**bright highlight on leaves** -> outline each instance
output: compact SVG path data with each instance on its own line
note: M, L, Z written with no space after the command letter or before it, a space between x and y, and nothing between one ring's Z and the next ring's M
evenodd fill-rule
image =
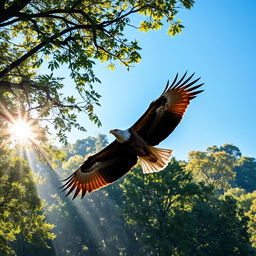
M11 141L15 144L30 144L33 139L35 138L35 134L31 125L28 121L20 119L18 119L13 123L9 129L9 130L11 137Z

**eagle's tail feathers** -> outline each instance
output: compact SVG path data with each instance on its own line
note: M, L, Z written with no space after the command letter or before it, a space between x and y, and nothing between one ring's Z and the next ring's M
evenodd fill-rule
M154 147L150 147L151 155L152 156L148 156L138 157L142 167L143 173L149 173L158 172L164 169L168 164L170 160L172 152L172 150L159 148ZM152 161L152 159L157 159L156 161Z

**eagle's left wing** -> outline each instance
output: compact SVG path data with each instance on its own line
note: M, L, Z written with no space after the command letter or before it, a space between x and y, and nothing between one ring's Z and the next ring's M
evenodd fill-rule
M194 74L189 77L185 79L187 73L185 73L177 83L178 73L170 86L168 82L164 91L159 98L152 102L149 107L146 111L141 117L130 129L131 130L138 133L146 142L153 146L159 144L163 140L174 130L181 120L186 109L189 104L191 99L195 98L197 94L202 92L204 90L195 90L204 84L203 83L192 87L200 78L193 81L190 81Z
M126 150L124 145L119 143L116 140L110 144L102 150L94 155L90 156L71 176L66 179L66 183L62 186L63 190L68 190L67 196L68 195L75 190L74 194L73 199L78 195L81 190L83 199L84 195L107 185L115 181L121 177L125 174L136 164L137 160L137 156Z

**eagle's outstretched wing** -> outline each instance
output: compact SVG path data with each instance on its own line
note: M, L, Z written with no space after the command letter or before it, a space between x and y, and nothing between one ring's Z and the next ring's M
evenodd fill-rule
M74 200L81 190L83 199L84 195L109 184L115 181L121 177L129 171L137 162L137 156L126 150L125 149L125 145L118 143L116 140L110 144L102 150L94 155L89 157L71 176L66 179L66 183L62 186L63 190L68 190L67 196L68 195L75 190L73 198Z
M181 120L186 109L189 104L191 99L195 98L197 94L201 93L204 90L195 90L204 84L203 83L196 85L192 87L192 85L196 84L200 78L192 81L191 80L194 74L194 73L186 79L187 71L178 82L178 73L170 86L169 84L169 80L164 91L156 100L151 103L149 107L146 111L129 130L136 132L148 143L153 146L158 144L167 137L174 130Z

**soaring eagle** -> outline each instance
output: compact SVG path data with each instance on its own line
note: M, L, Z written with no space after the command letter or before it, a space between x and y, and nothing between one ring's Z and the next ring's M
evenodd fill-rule
M175 77L171 85L169 85L169 80L161 96L151 103L146 111L137 121L133 126L126 130L115 129L110 131L116 138L112 143L99 152L89 157L85 161L71 176L64 180L66 183L61 187L68 191L67 195L74 191L73 199L82 191L81 199L86 194L114 182L124 175L139 161L142 167L143 173L150 173L157 172L165 168L169 161L171 156L172 150L154 147L167 137L174 130L181 120L186 109L192 99L204 90L195 90L203 85L203 83L193 86L192 85L196 84L200 78L191 81L194 73L186 79L186 72L178 81L178 73Z

